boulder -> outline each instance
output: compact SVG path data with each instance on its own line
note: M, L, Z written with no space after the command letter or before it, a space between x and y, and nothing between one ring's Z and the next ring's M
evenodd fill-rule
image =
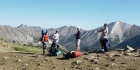
M131 52L134 50L133 48L127 45L124 51Z

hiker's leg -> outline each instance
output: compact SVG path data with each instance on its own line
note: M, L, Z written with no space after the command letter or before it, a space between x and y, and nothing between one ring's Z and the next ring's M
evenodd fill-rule
M76 38L76 51L78 51L78 40Z
M55 47L57 53L58 51L58 43L57 41Z
M104 48L103 44L103 40L104 39L100 38L100 45L102 49Z
M76 42L76 51L80 51L80 39L77 39Z
M43 43L43 54L45 54L46 47L46 43L44 41Z
M57 49L59 49L59 44L57 44Z
M58 42L53 42L53 46L51 47L54 47L55 52L59 51L57 50L57 46Z
M80 51L80 44L81 40L79 38L78 40L78 51Z
M42 49L44 55L44 43L42 41Z

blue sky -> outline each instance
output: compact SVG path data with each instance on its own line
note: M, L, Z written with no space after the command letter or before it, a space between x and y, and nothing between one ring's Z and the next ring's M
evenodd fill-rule
M135 24L140 26L140 0L0 0L0 25L9 25L13 27L16 27L20 25L20 24L24 24L30 26L40 26L44 28L57 28L63 26L77 26L82 28L86 30L89 30L94 29L101 26L106 22L107 23L118 21L127 22L125 23L131 24Z

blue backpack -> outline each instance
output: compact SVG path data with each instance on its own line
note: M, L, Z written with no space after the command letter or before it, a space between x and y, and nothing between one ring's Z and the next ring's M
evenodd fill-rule
M105 39L103 40L104 52L110 51L110 43L108 39Z
M42 37L45 35L46 31L47 30L43 30L41 31Z
M39 40L40 41L44 40L43 39L44 34L45 35L47 30L42 30L41 33L42 36L41 37Z

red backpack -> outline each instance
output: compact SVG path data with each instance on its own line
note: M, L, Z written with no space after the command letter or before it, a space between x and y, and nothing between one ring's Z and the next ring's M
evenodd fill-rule
M48 41L48 35L44 35L43 38L44 40L42 41Z
M81 56L81 52L77 51L76 51L72 53L72 57L76 58L74 57L80 57Z

